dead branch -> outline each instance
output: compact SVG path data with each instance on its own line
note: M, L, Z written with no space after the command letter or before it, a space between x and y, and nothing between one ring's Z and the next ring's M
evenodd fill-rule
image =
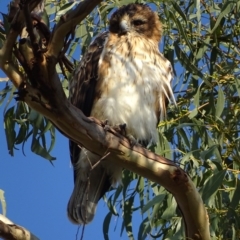
M0 51L0 67L18 89L18 95L16 99L25 102L31 107L52 121L57 128L59 129L70 139L100 156L104 156L108 152L104 161L114 161L119 166L130 170L138 174L164 186L168 191L172 193L176 200L182 213L185 224L187 239L202 239L206 240L210 239L208 220L208 216L203 204L202 200L191 180L183 170L171 161L163 157L157 155L139 146L131 146L128 140L113 129L104 129L101 122L97 119L85 117L81 111L72 105L67 99L63 91L56 69L56 65L59 57L64 46L64 39L75 27L80 21L84 19L97 4L101 2L100 0L85 0L80 3L76 9L70 11L63 16L53 32L48 45L48 49L46 53L42 52L41 57L34 55L33 67L25 73L28 74L27 78L19 71L18 67L12 60L12 50L14 46L21 29L12 27L3 47ZM23 21L22 10L14 17L15 21ZM30 6L21 6L23 8Z

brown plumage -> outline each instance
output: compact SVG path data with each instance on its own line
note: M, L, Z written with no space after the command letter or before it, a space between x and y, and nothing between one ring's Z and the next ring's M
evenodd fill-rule
M156 126L160 118L163 118L166 112L166 99L174 99L170 84L172 77L172 68L170 63L159 51L158 46L162 33L162 27L157 15L147 5L137 4L129 4L118 9L112 16L110 20L109 32L105 32L97 36L95 40L91 43L88 49L77 68L73 79L70 84L70 101L76 106L81 109L86 116L93 116L101 120L108 119L111 125L127 123L127 134L132 135L137 141L151 142L155 143L157 139ZM111 184L115 184L121 180L121 168L115 166L114 161L103 161L99 164L90 172L91 167L103 157L95 154L85 149L80 149L74 142L70 141L70 147L71 159L74 169L74 189L68 204L68 215L71 221L77 224L85 224L89 222L93 219L98 201L108 190Z

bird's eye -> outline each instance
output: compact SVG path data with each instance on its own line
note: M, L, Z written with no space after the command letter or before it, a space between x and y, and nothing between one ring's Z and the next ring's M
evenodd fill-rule
M145 22L143 20L137 19L138 20L134 20L133 23L135 26L139 26L144 24Z

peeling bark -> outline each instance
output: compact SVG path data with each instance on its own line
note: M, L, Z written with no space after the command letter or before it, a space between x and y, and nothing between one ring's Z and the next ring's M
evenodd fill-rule
M12 28L3 47L0 51L0 67L18 89L18 95L17 99L25 102L31 107L52 121L55 126L62 131L63 134L80 145L101 156L108 154L103 161L113 161L121 167L128 169L161 185L173 194L180 208L185 224L186 234L186 238L191 239L210 239L208 216L203 204L202 200L193 183L186 173L178 166L171 161L163 157L157 155L139 146L131 146L126 138L121 135L113 129L104 130L103 123L97 119L85 117L81 111L70 104L63 91L56 69L56 65L60 58L62 49L64 49L64 38L74 30L75 26L83 20L101 0L86 0L78 4L77 8L68 12L59 22L53 32L47 47L47 52L37 56L33 48L35 59L32 69L25 69L28 76L29 83L11 60L12 51L17 38L21 31L21 28ZM24 22L24 15L20 12L19 16L14 19L19 22Z

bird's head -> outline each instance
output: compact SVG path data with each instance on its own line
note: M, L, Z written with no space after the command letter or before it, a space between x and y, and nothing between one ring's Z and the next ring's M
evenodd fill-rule
M110 19L110 24L109 29L110 33L121 35L132 33L138 34L154 40L158 42L160 41L162 34L162 25L159 19L157 14L151 10L149 6L142 4L133 4L135 3L123 6L113 13Z

